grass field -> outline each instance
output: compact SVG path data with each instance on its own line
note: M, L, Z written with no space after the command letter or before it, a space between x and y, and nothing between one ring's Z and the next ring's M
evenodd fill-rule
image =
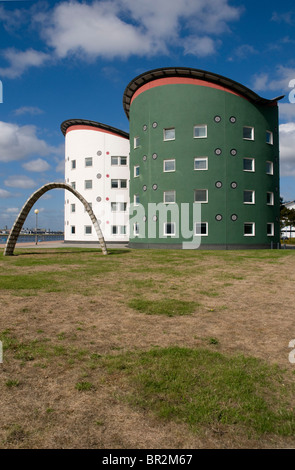
M95 249L70 248L38 249L17 249L14 257L0 257L0 290L1 302L0 337L3 347L3 362L0 366L1 419L0 448L63 448L140 449L241 448L289 448L295 446L295 364L289 361L289 342L295 338L294 306L295 302L295 250L227 251L153 250L112 249L107 257Z

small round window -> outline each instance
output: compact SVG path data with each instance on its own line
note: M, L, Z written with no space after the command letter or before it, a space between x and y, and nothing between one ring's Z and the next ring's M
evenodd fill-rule
M158 186L157 184L153 184L152 188L154 189L152 190L157 190Z
M234 189L238 188L237 187L237 183L236 182L232 182L231 184L231 188Z
M147 156L145 154L143 157L143 161L146 161L147 160Z
M229 120L231 123L235 123L236 121L236 117L235 116L231 116L229 119Z
M147 186L145 184L143 187L143 191L146 191L147 190Z
M222 216L221 214L217 214L215 217L215 218L217 221L221 221L223 217Z
M153 122L152 127L155 128L159 125L158 124L157 122Z
M236 156L237 154L237 150L235 149L231 149L230 153L232 156Z
M157 159L158 156L157 153L154 153L152 156L152 157L154 160Z
M143 125L143 131L146 131L147 129L147 125Z
M221 181L217 181L215 184L216 188L218 188L218 189L222 187L222 182Z
M222 150L220 148L216 148L215 150L215 154L217 155L221 155L222 154Z
M102 154L101 150L100 152L99 150L97 153L98 156L101 156Z
M221 122L221 117L218 115L217 114L214 118L214 121L217 123Z
M232 214L231 216L231 220L234 221L236 221L238 218L237 214Z

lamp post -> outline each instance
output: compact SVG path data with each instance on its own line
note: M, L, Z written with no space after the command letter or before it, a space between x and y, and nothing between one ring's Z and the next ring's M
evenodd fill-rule
M38 242L37 230L38 224L38 215L39 211L38 209L34 209L36 210L34 211L36 215L36 228L35 241L36 246Z

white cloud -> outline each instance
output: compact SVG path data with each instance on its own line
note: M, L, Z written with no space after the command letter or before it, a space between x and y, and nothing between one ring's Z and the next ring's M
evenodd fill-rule
M293 68L287 67L280 65L273 71L271 76L267 73L256 74L253 78L253 88L258 91L265 91L267 90L278 91L282 93L290 92L291 88L288 86L291 80L295 79L295 69Z
M30 178L25 175L10 175L4 182L5 185L9 187L15 188L26 189L32 188L36 186L36 184L34 180Z
M22 165L27 171L36 172L43 172L49 170L50 166L47 161L44 160L40 158L38 158L38 159L27 162Z
M17 214L19 211L19 209L17 208L7 208L5 212L9 214Z
M105 0L103 1L94 1L90 4L82 3L75 1L58 3L49 16L40 15L36 20L42 28L42 34L47 44L54 49L56 55L61 59L73 54L84 58L93 59L100 57L111 59L116 57L126 58L132 55L153 55L161 53L167 54L171 45L183 47L187 53L193 53L199 56L211 55L215 50L214 40L209 37L219 35L229 31L228 23L239 19L243 8L230 6L227 0L163 0ZM196 45L196 37L200 42L200 49Z
M58 151L58 150L50 146L43 140L37 136L37 129L35 126L31 125L20 126L16 124L0 121L0 162L6 162L20 160L33 155L45 156Z
M19 51L13 48L9 48L2 51L2 55L9 64L7 67L0 68L0 76L13 79L19 77L30 67L38 67L42 65L49 60L50 56L44 52L33 50L35 49L29 49L25 51Z
M65 161L64 159L60 160L56 159L57 164L56 168L56 172L60 172L64 174L65 170Z
M10 192L4 189L0 189L0 198L1 198L5 199L10 197L13 195Z
M26 114L37 115L44 113L42 112L44 111L37 107L28 106L24 106L15 110L14 113L17 116Z
M281 165L280 163L281 171L281 176L295 176L295 123L290 122L285 124L281 124L279 128L280 134L280 155Z
M292 119L295 120L295 103L279 103L279 114L281 119L292 120Z

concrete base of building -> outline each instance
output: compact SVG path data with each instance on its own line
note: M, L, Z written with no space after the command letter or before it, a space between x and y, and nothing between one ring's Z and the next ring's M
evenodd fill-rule
M280 243L272 243L274 244L268 243L270 244L257 244L253 245L239 244L240 245L234 244L201 244L198 248L194 248L194 245L190 249L189 244L186 244L185 249L213 250L238 250L261 249L280 249L281 247ZM129 242L128 247L134 249L184 249L183 244L169 244L161 243L163 244L149 243L135 243Z
M78 245L84 245L95 246L99 245L99 241L87 241L77 240L79 241L64 240L63 244ZM128 246L128 241L117 241L119 242L111 241L106 241L106 243L109 247L116 246L120 246L125 247L123 246Z

